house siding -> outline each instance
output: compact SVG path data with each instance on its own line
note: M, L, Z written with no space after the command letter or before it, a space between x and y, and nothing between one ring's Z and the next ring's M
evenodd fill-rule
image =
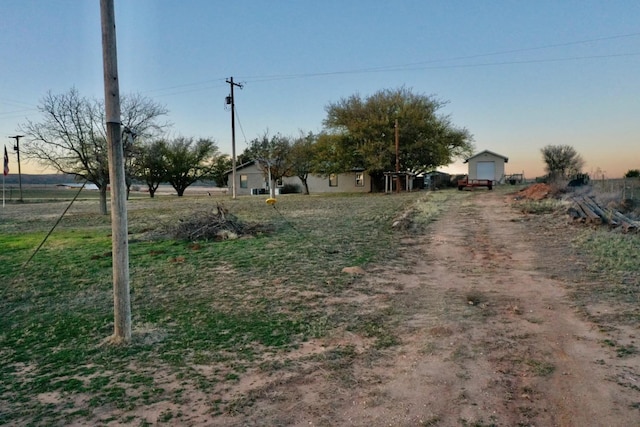
M371 183L369 175L365 172L349 172L347 173L337 174L337 186L330 186L330 181L329 177L324 177L317 175L309 175L307 181L310 193L334 193L349 192L366 193L371 191ZM301 191L304 190L302 182L298 177L288 177L283 179L284 184L291 184L299 186ZM356 186L356 173L363 173L363 186Z
M324 177L317 175L309 175L308 180L309 193L329 193L352 192L365 193L371 191L371 180L369 176L366 172L350 172L337 175L337 186L329 186L329 177ZM236 170L236 195L252 195L252 189L265 189L269 188L263 173L255 162L239 166ZM302 181L297 177L286 177L282 179L283 184L290 184L298 186L301 192L304 190ZM363 174L363 186L356 186L356 174ZM243 174L247 179L247 187L242 189L240 185ZM228 173L228 189L232 190L232 180L231 173Z
M267 187L266 181L262 172L255 163L241 167L236 170L236 195L250 195L253 188L266 189ZM247 177L247 184L246 188L241 188L241 178L243 175ZM228 187L231 192L232 186L232 173L229 174Z
M508 160L506 157L486 151L484 151L472 157L467 160L468 166L468 176L470 180L479 179L484 177L478 177L478 164L488 162L494 164L494 173L493 180L497 183L504 183L505 169L505 164Z

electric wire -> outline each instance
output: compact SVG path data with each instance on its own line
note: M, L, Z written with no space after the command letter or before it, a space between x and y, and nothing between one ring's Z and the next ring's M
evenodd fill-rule
M235 117L237 121L244 139L245 144L247 144L247 139L243 128L238 114L237 108L238 107L234 105L234 107Z
M391 65L328 71L324 72L288 74L260 75L251 75L241 77L247 82L258 83L319 77L405 71L418 70L466 68L555 62L628 57L640 55L640 52L631 52L615 54L568 56L556 58L544 58L525 60L508 60L491 62L452 64L445 64L449 62L476 59L486 57L543 50L627 38L640 37L640 32L631 33L608 36L537 46L505 50L447 58L441 58L397 65ZM194 87L186 90L171 92L155 96L167 96L203 90L219 86L224 84L226 78L216 78L202 81L171 86L166 88L154 89L143 92L148 93L167 91L183 88Z

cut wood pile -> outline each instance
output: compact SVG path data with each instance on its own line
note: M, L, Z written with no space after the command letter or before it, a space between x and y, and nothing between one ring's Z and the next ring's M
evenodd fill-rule
M598 225L602 224L607 225L613 228L619 228L626 232L640 230L640 221L633 220L616 210L601 207L593 198L584 196L579 196L572 199L574 203L567 211L572 220L578 222Z

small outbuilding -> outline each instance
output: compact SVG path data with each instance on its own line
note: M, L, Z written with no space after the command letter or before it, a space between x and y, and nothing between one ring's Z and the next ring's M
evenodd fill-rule
M508 161L508 158L502 155L492 152L488 150L484 150L465 160L464 163L468 163L468 180L490 180L496 183L504 183L505 179L505 165Z

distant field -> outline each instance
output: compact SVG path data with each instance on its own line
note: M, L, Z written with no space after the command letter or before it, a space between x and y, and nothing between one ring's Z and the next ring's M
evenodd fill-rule
M22 197L25 202L41 202L71 200L75 196L79 189L77 188L69 188L53 184L44 185L42 184L24 184L22 187ZM208 192L214 195L226 194L226 189L215 187L194 185L188 188L185 192L185 196L194 195L207 195ZM5 186L5 203L16 203L20 198L20 189L18 185L13 184ZM144 186L137 185L132 187L130 198L149 198L149 193L146 191ZM78 198L80 200L90 200L99 198L99 191L93 190L83 189ZM160 195L176 195L175 190L169 185L161 185L155 194Z

